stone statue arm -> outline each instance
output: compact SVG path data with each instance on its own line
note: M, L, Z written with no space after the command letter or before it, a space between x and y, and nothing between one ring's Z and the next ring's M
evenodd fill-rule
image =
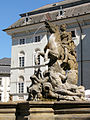
M31 82L35 81L39 83L41 83L41 80L39 79L34 75L29 78L33 81Z
M68 78L64 75L60 73L57 74L63 79L64 79Z

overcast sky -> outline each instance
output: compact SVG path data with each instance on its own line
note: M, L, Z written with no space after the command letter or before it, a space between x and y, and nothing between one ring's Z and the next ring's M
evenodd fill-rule
M4 57L9 57L10 59L11 55L11 46L12 40L11 42L11 37L4 32L2 30L6 28L15 22L20 18L19 14L31 11L44 5L53 3L58 2L63 0L1 0L0 3L0 59Z

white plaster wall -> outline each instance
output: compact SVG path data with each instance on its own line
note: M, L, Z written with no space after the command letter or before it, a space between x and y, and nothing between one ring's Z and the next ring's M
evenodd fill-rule
M25 55L25 66L32 66L33 65L33 61L32 60L34 52L36 48L40 48L41 52L43 50L45 45L46 45L47 41L47 39L46 35L45 35L40 42L32 43L21 45L12 46L12 55L11 64L11 68L19 67L19 53L22 51L24 51Z
M33 63L35 62L33 60L35 49L40 48L40 49L42 52L47 42L47 35L44 35L41 40L40 42L24 44L25 45L18 45L12 46L12 52L11 67L11 81L10 86L11 84L10 92L13 96L13 100L16 101L16 100L20 100L18 96L19 95L18 92L19 91L18 88L19 77L22 76L24 77L24 92L25 96L24 94L24 99L27 99L27 94L26 96L27 92L27 86L30 86L31 81L30 80L30 76L33 75L35 67ZM22 51L24 51L25 55L25 64L24 68L19 68L19 61L18 57L19 59L19 53ZM44 61L42 58L41 64L43 64L43 60ZM42 67L41 70L42 68L42 70L46 68Z
M4 102L5 102L9 101L9 97L10 89L10 77L6 77L4 76L2 77L0 77L1 78L2 78L2 85L0 86L0 90L1 92L0 93L2 94L2 98L1 101Z

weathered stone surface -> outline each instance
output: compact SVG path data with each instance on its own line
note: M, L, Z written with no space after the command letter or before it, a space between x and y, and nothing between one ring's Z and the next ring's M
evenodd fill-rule
M40 101L36 102L37 101L30 101L32 102L27 103L29 102L20 102L14 103L16 102L6 103L0 103L0 120L90 120L90 102L86 101L83 102L79 101L68 102L64 101L54 102L46 101L48 102L44 101Z
M0 120L26 120L24 119L29 120L28 117L29 119L30 112L29 111L30 107L28 102L20 102L22 103L18 102L9 102L5 103L1 102L0 105Z
M77 86L78 78L78 65L76 59L76 54L74 41L72 39L71 34L70 32L66 32L66 25L64 24L60 26L60 32L58 26L48 21L46 21L45 24L46 28L47 28L51 35L50 34L49 40L45 48L44 47L44 52L37 52L37 59L39 54L40 55L45 58L44 59L45 63L48 67L47 71L42 72L39 67L35 72L30 78L32 82L32 83L28 89L29 97L28 96L28 101L36 101L46 99L51 99L59 101L61 100L72 101L85 100L84 96L84 87L82 86ZM38 58L37 60L36 59L38 65Z
M16 116L15 115L16 111L16 107L17 103L13 103L15 102L11 103L10 102L8 103L2 103L1 101L0 106L0 120L16 120Z
M30 102L30 120L89 120L90 118L90 102L64 102L60 101L62 102Z

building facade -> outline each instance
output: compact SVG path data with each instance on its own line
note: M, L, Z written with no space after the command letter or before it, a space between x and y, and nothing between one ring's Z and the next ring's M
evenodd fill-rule
M10 73L11 59L9 58L2 58L4 59L0 59L0 101L5 102L9 101L10 87Z
M21 17L18 21L6 29L3 30L6 31L8 35L12 36L12 47L11 66L11 84L10 93L13 97L13 100L20 100L27 99L28 94L27 93L27 88L30 84L31 83L30 78L30 76L34 74L35 69L39 68L43 71L47 66L44 65L44 61L42 57L38 56L39 62L40 63L36 64L36 55L37 51L43 51L44 48L48 41L49 35L49 34L46 28L45 29L44 21L47 20L51 21L53 23L58 25L59 26L64 23L66 23L67 27L67 31L71 31L72 33L72 38L76 45L77 56L77 60L79 65L78 67L79 73L78 78L79 76L79 85L84 85L86 89L90 89L90 80L89 82L90 76L89 77L90 71L89 72L90 67L90 57L89 53L90 49L90 39L89 41L90 35L90 1L88 0L64 0L64 1L52 4L47 5L33 11L26 13L20 15Z

